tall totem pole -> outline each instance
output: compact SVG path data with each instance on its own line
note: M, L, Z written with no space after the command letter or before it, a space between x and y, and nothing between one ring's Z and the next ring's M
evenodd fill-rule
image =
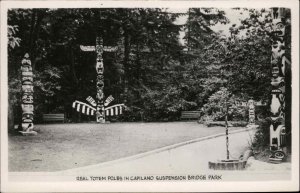
M279 162L283 161L286 157L287 149L286 122L291 121L286 119L286 114L290 109L286 107L286 98L289 98L286 94L286 89L290 88L290 81L285 80L287 76L290 77L290 57L286 50L288 48L290 48L290 43L287 39L289 31L286 28L289 20L287 18L289 10L284 8L272 8L272 30L271 34L272 40L272 53L271 60L272 76L271 83L272 87L270 108L271 114L270 121L271 119L270 132L270 146L271 154L269 158L270 162Z
M107 106L115 99L111 96L110 96L104 100L104 73L103 52L112 52L116 51L119 47L104 46L103 43L101 24L101 10L99 10L95 16L95 20L97 25L95 46L88 46L80 45L80 50L87 52L96 52L96 63L95 67L96 71L96 101L90 96L86 99L92 106L88 104L78 101L74 101L72 106L79 112L88 115L94 115L95 113L97 123L105 123L105 116L111 116L118 115L122 114L122 109L126 106L123 104L118 104L111 106Z
M21 123L22 131L19 131L23 134L36 134L36 133L33 129L33 117L34 113L33 98L33 74L32 70L31 61L29 58L29 54L27 52L21 62L22 83L22 105L21 103L22 111L22 121Z
M103 92L104 86L104 69L103 58L102 56L104 51L111 52L117 50L117 47L115 47L103 46L103 39L98 36L97 38L96 36L96 45L94 46L85 46L81 45L80 47L82 51L91 52L96 52L96 65L95 67L97 76L96 79L96 90L97 88L96 100L95 104L96 104L95 112L96 116L96 122L99 123L105 123L105 116L106 112L105 107L107 103L107 106L110 101L104 101L104 90ZM110 97L106 100L108 100L113 97Z
M104 67L102 55L103 53L103 42L101 38L97 37L96 40L96 52L97 56L96 61L96 71L97 75L96 82L97 93L96 98L96 122L100 123L104 123L105 122L105 118L104 99L104 90L103 92L104 86L104 74L103 76L104 71Z

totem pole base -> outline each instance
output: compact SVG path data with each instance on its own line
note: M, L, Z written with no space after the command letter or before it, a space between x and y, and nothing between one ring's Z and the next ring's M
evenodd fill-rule
M278 164L282 163L284 161L282 159L274 158L269 157L269 163Z
M252 124L248 124L246 127L246 128L251 129L255 129L259 127L259 125Z
M37 132L35 131L18 131L24 136L33 136L37 135Z
M229 160L219 160L215 162L209 162L209 169L218 170L241 170L245 169L246 163L248 161L238 160L233 160L227 159Z
M269 162L271 163L278 164L283 162L286 158L286 153L283 152L285 151L278 150L273 152L272 153L269 158Z
M107 122L104 120L98 120L100 121L96 123L100 124L105 124Z

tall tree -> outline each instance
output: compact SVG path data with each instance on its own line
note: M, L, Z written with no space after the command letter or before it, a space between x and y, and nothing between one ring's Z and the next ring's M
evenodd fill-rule
M187 42L188 49L191 50L195 49L197 50L201 50L206 44L210 44L212 34L215 33L211 28L211 26L213 26L218 23L225 24L229 22L225 15L225 12L222 10L214 8L189 8L188 13L188 17L186 25L186 33L185 38Z

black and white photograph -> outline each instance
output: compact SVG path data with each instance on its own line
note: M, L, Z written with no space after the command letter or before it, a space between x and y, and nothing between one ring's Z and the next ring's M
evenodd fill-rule
M273 191L299 191L299 1L286 1L225 1L77 1L71 0L59 1L1 1L1 192L57 192L61 191L102 192L135 192L168 192Z

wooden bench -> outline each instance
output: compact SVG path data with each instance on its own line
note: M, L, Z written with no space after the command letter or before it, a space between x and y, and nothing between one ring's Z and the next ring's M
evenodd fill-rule
M65 115L63 114L43 114L43 121L46 122L53 122L60 121L64 122L65 120Z
M181 114L181 118L180 116L181 121L183 119L190 119L188 120L193 119L199 119L200 117L200 111L182 111Z

